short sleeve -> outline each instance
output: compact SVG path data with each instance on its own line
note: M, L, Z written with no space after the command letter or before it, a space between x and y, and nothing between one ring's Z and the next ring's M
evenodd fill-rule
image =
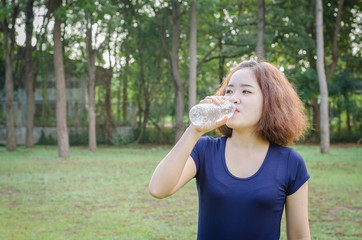
M205 149L207 145L207 142L209 137L203 136L205 137L201 137L195 145L191 153L191 157L192 157L195 163L197 171L198 174L200 167L201 160L202 161L203 161L205 153Z
M288 183L287 192L286 190L287 195L290 195L296 192L310 177L304 160L300 154L293 150L291 150L288 160Z

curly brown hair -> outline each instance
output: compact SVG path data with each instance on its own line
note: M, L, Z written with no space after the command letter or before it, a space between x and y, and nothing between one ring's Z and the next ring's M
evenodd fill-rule
M306 117L304 112L302 103L294 88L281 71L270 63L266 62L244 61L231 70L224 80L220 87L214 95L221 96L225 95L226 88L233 74L240 69L247 68L251 70L255 75L263 95L263 106L262 115L254 130L256 134L269 141L284 146L289 145L303 136L307 128L306 121ZM216 130L222 135L229 137L232 135L232 129L227 127L225 124Z

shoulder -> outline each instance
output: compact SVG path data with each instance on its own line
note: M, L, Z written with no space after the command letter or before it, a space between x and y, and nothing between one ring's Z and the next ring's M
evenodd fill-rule
M287 160L288 162L291 161L299 161L303 160L302 156L296 151L292 148L291 147L281 146L277 144L273 143L271 143L272 152L277 155L279 156L277 157Z
M193 149L191 153L191 157L192 157L195 163L197 171L197 176L200 170L200 169L204 169L205 158L206 159L213 159L218 156L220 155L220 151L225 144L226 139L225 137L215 138L208 136L202 136L198 141Z
M297 152L297 151L290 147L281 146L273 143L271 143L271 159L272 157L274 163L278 163L284 165L286 168L288 172L297 170L297 169L301 167L306 169L306 165L304 160L300 153Z
M198 145L206 147L213 147L225 144L226 140L226 137L212 138L214 137L208 136L203 136L198 140L197 145Z
M286 195L290 195L296 192L310 177L304 160L300 153L299 153L290 147L286 147L275 144L272 144L273 153L273 157L274 163L279 163L286 170L285 174L286 180Z
M226 137L215 138L208 136L204 136L200 138L196 144L192 152L192 157L199 157L204 156L205 153L211 153L221 149L224 145L225 147Z

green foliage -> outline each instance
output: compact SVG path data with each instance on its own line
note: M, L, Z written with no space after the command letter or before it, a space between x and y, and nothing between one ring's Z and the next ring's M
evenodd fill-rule
M319 84L317 80L318 78L316 70L311 68L308 68L303 71L302 70L298 68L299 69L286 70L285 73L288 79L292 82L296 89L300 98L306 102L319 95Z
M357 129L351 132L348 132L347 129L344 129L339 132L338 133L338 129L334 128L330 133L330 141L333 143L356 143L361 139L362 133L362 127L360 123L359 129Z
M69 144L72 146L85 146L89 144L88 133L79 133L75 132L75 133L70 132L69 135Z
M129 136L124 134L116 133L114 134L112 134L111 143L115 146L120 147L118 146L123 146L133 142L135 140L134 137Z
M122 115L122 110L117 111L115 102L122 104L125 84L127 80L127 91L128 119L121 119L126 123L130 123L132 114L137 115L137 120L141 122L145 114L146 105L150 103L148 126L163 125L166 118L175 115L174 87L172 81L168 56L172 48L172 14L170 1L119 1L107 0L103 1L77 0L64 3L54 14L63 20L62 34L66 77L75 76L81 81L88 81L88 72L86 56L85 29L89 20L93 23L93 47L96 52L96 65L103 68L113 67L114 76L111 87L112 113ZM208 0L197 2L197 61L199 65L197 75L197 100L214 93L222 80L235 64L245 59L255 58L255 50L258 31L258 7L256 1L249 0L245 1ZM265 0L265 39L264 43L266 60L280 67L296 87L308 113L312 116L311 101L319 98L319 88L315 60L315 28L314 23L315 7L312 1L283 1ZM331 106L331 131L341 133L346 132L358 132L361 118L361 99L356 92L361 90L361 36L360 5L358 0L345 1L341 13L340 32L337 40L338 60L336 69L329 84L329 98ZM34 31L37 35L36 57L40 64L38 75L44 97L49 87L45 83L54 70L52 59L53 46L51 24L41 33L35 27ZM179 71L185 88L185 109L187 111L189 62L190 1L182 1L180 21ZM337 15L338 1L323 1L326 74L331 71L333 42ZM13 62L15 90L25 86L23 73L25 64L22 46L15 46L15 61ZM24 24L24 11L25 1L16 1L12 5L7 0L7 5L0 9L0 18L9 18L14 7L20 4L20 13L17 19L17 24ZM97 82L96 91L98 122L103 122L105 87ZM55 126L55 108L36 115L35 124ZM0 52L0 95L5 97L4 86L5 66L3 52ZM46 1L36 1L34 7L36 18L46 13ZM159 142L150 135L147 129L144 142ZM166 35L167 51L163 47L160 37L160 32ZM109 60L108 54L112 55L112 66L106 65ZM166 131L162 142L166 142L170 133ZM87 121L86 117L82 116L81 125L86 125ZM116 136L116 143L127 141ZM76 138L76 143L81 142L82 137ZM100 142L105 142L101 133ZM156 20L156 15L160 21L160 27ZM44 33L44 39L38 37ZM4 41L0 41L1 48ZM355 137L349 139L354 142Z
M57 139L53 138L50 134L50 136L45 136L45 134L43 130L42 129L40 138L37 144L38 145L57 145Z
M150 127L146 129L146 130L143 134L143 136L140 142L140 143L147 144L174 144L175 135L175 131L174 128L168 127L164 127L160 129L152 127ZM139 132L137 130L134 135L138 136Z
M88 145L88 134L86 133L74 133L70 132L69 135L69 144L72 146ZM44 146L51 145L57 145L57 139L52 137L51 135L49 136L45 136L44 132L42 129L40 138L37 144L38 145L46 145Z
M69 140L69 144L72 146L85 146L89 145L88 132L76 132L68 131ZM38 145L52 146L57 145L57 139L50 135L49 136L45 136L44 132L42 129L41 135L37 144ZM96 138L97 144L107 144L107 142L104 135L101 131L98 131L97 134L97 140ZM119 139L115 140L114 144L112 139L112 142L114 145L119 146L115 143L121 144L125 144L130 142L129 138L122 137L118 137L122 139L122 141ZM119 135L115 135L116 138Z
M4 67L0 67L0 89L3 89L5 86L5 69ZM2 58L0 58L0 66L5 66L5 62L3 58ZM2 44L0 41L0 45L2 48ZM2 57L2 54L0 54L1 57Z
M346 69L336 73L332 78L332 82L328 85L329 91L331 96L336 97L341 95L341 94L345 96L354 94L356 90L361 89L362 87L362 81L356 77L354 75L350 70Z

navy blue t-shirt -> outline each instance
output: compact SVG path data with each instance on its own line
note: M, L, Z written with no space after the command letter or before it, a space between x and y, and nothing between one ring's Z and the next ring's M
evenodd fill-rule
M196 179L199 201L198 240L209 240L213 239L222 240L227 239L258 240L279 239L280 235L280 224L286 198L286 196L295 193L310 177L307 171L305 163L303 159L297 152L290 148L281 146L271 143L266 156L261 166L257 172L248 178L239 178L230 173L226 165L225 158L225 151L226 137L223 137L215 139L210 137L201 137L192 151L191 155L195 162L197 170Z

